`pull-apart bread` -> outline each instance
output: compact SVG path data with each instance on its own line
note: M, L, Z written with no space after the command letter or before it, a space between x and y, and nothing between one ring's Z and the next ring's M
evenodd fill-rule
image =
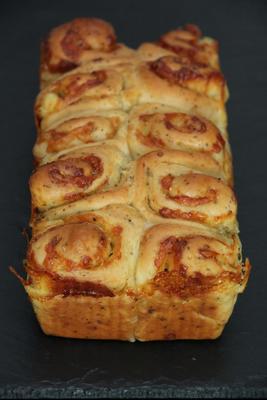
M47 334L74 338L135 340L212 339L220 335L231 314L238 295L246 286L250 268L248 260L242 263L241 246L238 236L237 203L233 188L232 160L228 138L225 105L228 95L227 85L219 65L217 41L203 36L196 26L188 25L165 34L153 43L144 43L135 51L117 42L113 26L96 18L78 18L52 30L43 42L41 49L41 90L35 104L37 139L33 150L36 167L30 179L32 206L31 221L32 235L25 263L27 275L22 281L43 331Z

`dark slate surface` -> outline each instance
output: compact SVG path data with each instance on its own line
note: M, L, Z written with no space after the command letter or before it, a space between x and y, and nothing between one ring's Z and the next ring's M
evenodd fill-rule
M0 162L1 186L1 215L0 344L0 397L155 397L267 397L267 344L266 313L267 247L266 238L267 170L266 166L267 120L267 1L154 1L85 1L70 1L4 1L0 7L0 49L1 53L0 76L1 81L0 114L1 153ZM32 109L35 96L38 90L39 45L41 37L51 28L76 16L97 16L109 20L115 25L120 39L135 47L142 41L157 38L159 34L186 22L198 23L206 33L220 40L222 65L231 91L231 98L228 104L230 137L233 151L236 182L235 186L239 201L239 217L243 246L253 265L252 275L246 293L240 297L233 316L222 337L216 341L194 342L190 341L143 343L131 344L127 343L69 340L44 336L37 325L30 305L20 285L6 268L12 263L20 272L26 244L20 230L26 226L29 214L29 197L27 181L32 168L31 150L35 137Z

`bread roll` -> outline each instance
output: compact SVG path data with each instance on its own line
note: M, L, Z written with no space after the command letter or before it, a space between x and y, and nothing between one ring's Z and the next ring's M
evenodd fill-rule
M100 19L94 18L76 18L74 20L59 26L52 30L41 44L41 64L40 69L41 89L64 73L70 71L87 62L92 61L92 62L108 58L131 55L133 51L124 45L117 43L115 31L110 24Z
M225 103L228 97L227 84L219 66L218 45L215 40L202 36L198 27L190 25L169 32L153 43L144 43L136 51L117 43L113 27L104 21L93 18L80 18L53 29L42 45L41 68L41 89L35 104L37 140L33 150L36 168L30 179L32 206L31 224L32 234L25 263L27 277L21 279L43 331L47 334L72 338L130 340L214 339L220 335L231 314L238 295L245 288L250 272L249 260L242 262L237 215L237 203L233 188L232 157L228 139Z

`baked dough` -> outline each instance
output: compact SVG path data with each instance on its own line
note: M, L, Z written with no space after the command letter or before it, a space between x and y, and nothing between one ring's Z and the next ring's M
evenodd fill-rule
M41 327L46 334L73 338L135 340L214 339L220 335L231 314L238 295L245 288L250 272L249 260L242 262L241 247L238 235L237 204L233 188L232 159L228 137L225 104L228 97L227 85L219 66L218 45L215 40L202 36L198 27L190 25L165 33L156 43L144 43L136 51L117 43L114 29L109 23L93 18L79 18L53 29L42 45L41 68L41 89L35 104L37 139L33 150L36 168L30 179L32 206L31 224L32 234L25 263L27 279L20 278L28 294Z
M247 271L244 276L240 263L240 244L236 235L222 236L209 230L179 224L158 224L147 230L142 238L136 272L137 300L137 308L138 322L135 333L138 340L183 339L212 339L218 337L232 312L237 296L244 288L247 278Z
M120 56L124 57L132 54L133 50L120 43L117 43L115 31L110 24L100 19L94 18L76 18L74 20L52 29L48 36L44 39L41 45L41 64L40 69L41 89L64 73L68 72L89 61L96 62L103 59Z
M125 135L122 131L121 127L126 120L127 114L118 110L104 111L97 111L85 110L80 112L77 112L73 118L68 118L66 115L66 119L56 123L46 130L41 130L34 147L33 152L36 164L45 164L60 152L87 144L102 142L109 143L115 139L117 139L116 144L122 148L126 154L128 150Z
M96 145L87 145L65 153L60 153L57 159L41 166L33 173L30 179L30 188L32 196L32 209L38 212L72 201L79 199L92 193L103 191L118 185L123 179L123 175L129 161L124 153L117 148L115 144L106 144L101 142Z
M203 37L201 32L198 26L192 24L188 24L183 27L181 27L166 33L159 38L159 40L153 43L144 43L139 46L138 51L145 59L153 60L165 55L175 54L181 58L186 63L209 66L218 70L220 69L218 53L218 42L210 37Z
M151 103L133 107L129 114L128 125L126 131L127 141L131 155L135 160L140 156L156 149L164 149L181 150L187 152L205 153L213 158L219 165L229 183L233 183L231 154L226 133L221 131L212 123L201 116L187 112L185 113L176 108L163 105L159 103L155 104Z
M136 260L138 256L139 242L143 228L144 221L136 210L130 206L116 205L110 205L97 210L88 207L76 214L67 216L52 220L49 227L44 224L34 236L29 246L27 259L28 263L27 270L30 278L24 286L31 299L39 321L45 333L69 337L84 338L121 339L133 341L136 318L136 303L134 293ZM129 240L130 236L136 240Z
M195 153L181 152L177 150L158 150L147 154L136 161L136 165L133 173L132 202L135 206L150 222L166 222L172 220L176 222L181 220L199 223L225 231L226 233L235 232L238 230L236 219L236 201L234 193L230 186L225 183L220 169L214 160L205 154L201 153Z

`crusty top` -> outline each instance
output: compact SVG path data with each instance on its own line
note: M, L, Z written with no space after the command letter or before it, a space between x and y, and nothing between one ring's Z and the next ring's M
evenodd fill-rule
M213 235L207 230L199 229L181 225L182 226L163 224L165 225L156 225L148 230L142 239L137 267L136 279L139 290L150 293L159 290L165 293L175 295L184 298L202 295L213 290L221 291L224 286L228 287L242 285L244 277L239 260L240 246L237 236L226 238L217 234Z
M200 29L196 25L188 24L183 27L176 29L166 33L159 38L159 40L153 43L144 43L138 48L138 52L147 59L155 59L168 54L176 54L185 63L195 64L201 66L209 66L215 69L219 69L218 46L218 42L211 38L202 36Z
M178 297L203 296L212 291L228 290L235 296L244 285L247 275L242 268L240 243L238 237L237 204L232 185L231 151L228 140L225 104L228 98L227 84L219 65L217 41L203 36L197 26L190 25L170 31L153 43L144 43L135 51L117 43L113 27L104 21L93 18L78 18L52 30L43 45L41 79L45 83L36 100L35 115L38 135L34 150L36 168L30 179L33 237L30 243L27 260L28 286L38 296L113 296L123 293L130 295L137 292L151 295L156 292Z
M115 139L119 139L117 142L118 146L125 147L124 140L120 129L127 116L124 112L117 110L97 111L85 110L84 112L76 113L74 117L54 123L49 129L41 131L37 138L33 151L37 163L45 163L62 151L91 143L97 143L103 141L107 143Z
M214 160L202 152L196 153L183 152L176 150L159 150L147 154L138 159L133 174L134 183L131 190L133 203L149 221L158 222L168 221L175 222L187 221L201 223L211 227L215 227L221 230L233 232L237 229L236 224L236 200L232 189L223 182L220 169Z
M79 199L91 193L113 187L122 179L123 169L126 169L127 158L115 145L100 144L96 146L91 145L80 147L74 151L61 154L56 160L41 166L34 172L30 179L30 187L34 206L39 211Z
M61 294L66 295L85 294L97 296L106 295L111 296L125 289L134 288L134 270L138 253L139 241L143 226L143 221L138 212L131 207L111 205L98 210L93 210L88 208L86 212L67 216L58 220L56 219L51 223L49 228L41 231L32 238L28 251L28 268L34 288L40 291L43 296ZM128 240L129 237L135 237L135 240Z
M125 46L116 43L116 34L111 24L100 19L94 18L77 18L69 22L59 26L52 30L43 43L42 48L42 67L52 72L63 73L69 71L85 62L103 55L102 53L111 53Z

